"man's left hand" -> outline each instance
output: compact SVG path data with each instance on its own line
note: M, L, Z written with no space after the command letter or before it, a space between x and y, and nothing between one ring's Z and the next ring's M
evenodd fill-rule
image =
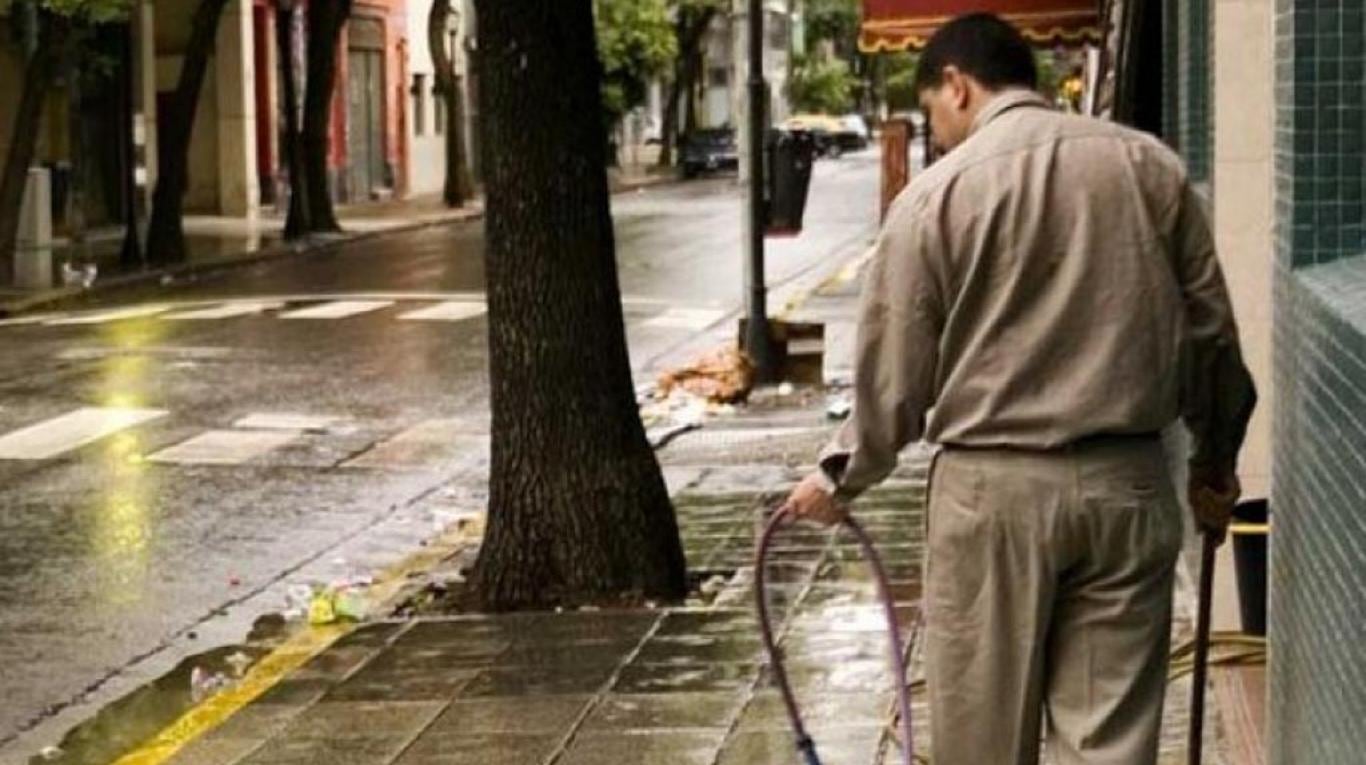
M829 489L829 480L818 472L810 475L797 485L782 507L793 519L807 521L824 526L830 526L842 523L847 517L847 508L835 498Z

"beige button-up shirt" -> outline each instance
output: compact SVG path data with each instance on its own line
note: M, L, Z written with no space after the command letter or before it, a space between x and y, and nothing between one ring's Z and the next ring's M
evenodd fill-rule
M1048 450L1094 436L1155 433L1182 416L1194 436L1196 463L1232 468L1256 397L1239 350L1236 327L1205 212L1177 156L1153 137L1106 121L1057 113L1032 91L1006 91L986 105L967 140L913 180L890 208L862 294L857 340L853 412L819 461L845 498L880 481L894 468L899 450L918 439L944 445Z

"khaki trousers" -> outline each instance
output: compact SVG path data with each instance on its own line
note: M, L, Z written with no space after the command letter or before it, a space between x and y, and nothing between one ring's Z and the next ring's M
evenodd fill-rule
M930 491L926 588L928 673L934 765L1036 765L1043 731L1052 761L1058 765L1144 765L1155 763L1166 680L1174 571L1182 540L1182 520L1160 440L1112 438L1051 452L946 449L936 460Z

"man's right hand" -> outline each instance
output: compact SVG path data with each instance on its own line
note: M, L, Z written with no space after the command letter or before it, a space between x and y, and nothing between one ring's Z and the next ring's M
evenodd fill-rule
M1234 470L1192 466L1188 486L1188 498L1198 529L1209 535L1220 545L1224 541L1234 508L1241 495L1241 486Z

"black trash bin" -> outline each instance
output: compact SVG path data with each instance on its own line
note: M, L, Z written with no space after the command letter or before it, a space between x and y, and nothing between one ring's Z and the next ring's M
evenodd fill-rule
M809 131L789 130L769 130L765 144L766 178L765 233L770 236L795 236L801 231L816 149L816 139Z
M1232 540L1238 589L1241 620L1244 633L1265 637L1267 614L1268 536L1270 517L1268 500L1245 501L1236 506L1230 532Z

